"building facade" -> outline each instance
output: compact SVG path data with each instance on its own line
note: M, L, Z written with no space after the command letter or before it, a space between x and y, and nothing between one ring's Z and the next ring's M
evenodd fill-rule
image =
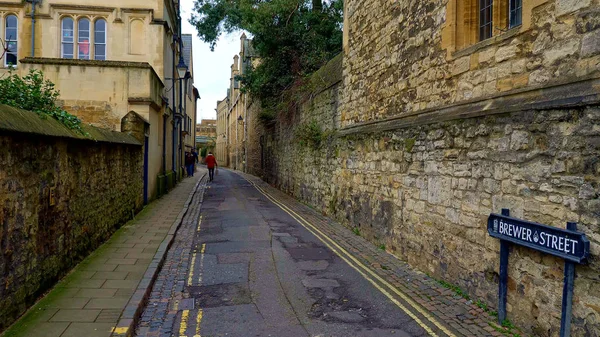
M217 112L216 129L216 157L219 164L227 168L229 165L227 130L228 123L227 122L227 116L229 108L228 101L229 97L228 96L222 100L217 101L216 114Z
M225 99L217 102L217 133L223 139L216 142L220 144L222 160L228 163L228 167L239 170L246 171L247 164L246 155L248 147L249 106L251 102L249 93L242 91L240 77L246 75L252 65L256 60L254 51L252 47L252 41L247 38L243 33L240 39L240 54L234 56L231 68L230 86L227 91L227 95Z
M180 8L177 1L167 0L142 1L138 0L126 0L111 4L94 0L49 0L37 5L34 12L31 4L21 0L10 0L0 3L0 36L7 46L7 51L0 61L4 67L0 71L0 75L9 72L9 65L15 66L17 74L24 75L31 69L43 70L45 77L54 83L61 94L60 99L65 110L79 117L83 122L114 130L120 130L122 117L133 110L149 122L147 146L146 199L151 199L164 192L168 180L173 181L181 165L181 158L177 155L181 134L185 129L188 112L179 107L182 100L179 96L185 79L179 80L176 69L182 49Z
M216 142L217 138L217 128L215 119L202 119L200 123L196 125L196 142L198 149L206 148L207 151L215 151Z

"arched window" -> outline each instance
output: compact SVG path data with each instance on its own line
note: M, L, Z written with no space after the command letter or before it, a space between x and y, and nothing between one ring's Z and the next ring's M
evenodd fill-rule
M61 57L63 58L74 59L74 23L73 19L69 17L62 18L61 27Z
M90 59L90 21L85 18L78 20L78 59Z
M7 48L4 59L4 65L7 66L11 65L16 67L18 58L17 59L18 36L18 18L14 15L8 15L5 20L5 40Z
M97 19L94 24L94 60L106 60L106 39L107 25L105 19Z

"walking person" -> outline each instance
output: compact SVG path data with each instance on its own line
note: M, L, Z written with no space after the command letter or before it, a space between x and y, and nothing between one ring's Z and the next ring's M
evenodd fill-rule
M199 161L198 158L198 154L196 150L197 149L192 149L193 165L193 171L195 174L196 168L196 163L197 165Z
M211 181L212 182L214 178L214 172L216 167L218 167L218 165L216 159L213 155L212 152L208 152L208 154L205 159L206 164L209 172L209 181Z
M190 177L194 175L194 158L191 153L187 152L186 151L185 160L185 164L187 172L187 176Z

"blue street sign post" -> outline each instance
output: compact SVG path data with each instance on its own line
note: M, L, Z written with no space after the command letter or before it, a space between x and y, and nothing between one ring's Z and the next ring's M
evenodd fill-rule
M523 246L565 259L565 264L560 337L566 337L570 336L570 330L573 290L575 263L584 264L589 254L589 242L584 233L577 232L577 225L571 222L567 223L567 230L511 217L508 209L502 209L502 214L490 214L488 221L488 232L490 236L500 239L499 303L498 308L498 320L500 324L506 319L506 303L508 272L509 244L515 244Z

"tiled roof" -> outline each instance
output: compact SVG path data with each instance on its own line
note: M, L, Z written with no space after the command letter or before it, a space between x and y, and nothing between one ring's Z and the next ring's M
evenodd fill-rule
M191 69L192 65L191 63L192 57L192 34L182 34L182 52L185 64L187 65L189 69L193 76L193 70Z

